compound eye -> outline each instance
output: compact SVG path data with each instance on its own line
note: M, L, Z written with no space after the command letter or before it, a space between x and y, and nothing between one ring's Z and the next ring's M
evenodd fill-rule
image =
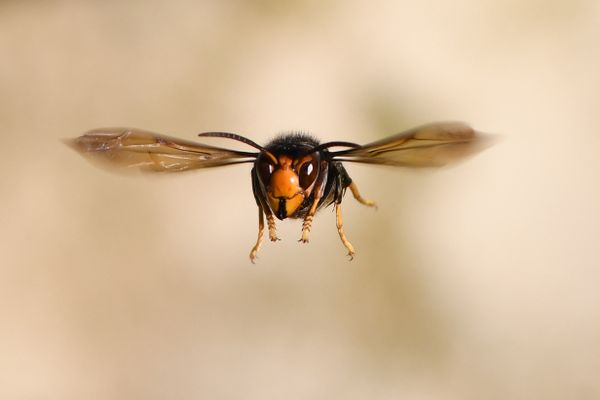
M258 174L260 179L265 186L268 185L271 176L274 170L273 164L267 159L260 157L257 164Z
M305 190L312 185L316 178L318 171L318 162L317 158L311 158L299 166L298 173L300 186Z

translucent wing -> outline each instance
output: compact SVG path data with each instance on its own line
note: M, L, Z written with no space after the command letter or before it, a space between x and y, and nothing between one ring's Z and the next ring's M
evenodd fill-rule
M135 168L146 171L167 172L176 172L194 169L213 167L254 161L258 153L245 152L233 150L196 143L140 130L125 128L106 128L93 130L75 139L70 139L65 142L83 155L93 161L97 160L108 165Z
M351 149L332 153L334 160L397 166L424 167L441 166L475 153L490 145L490 137L478 133L466 124L454 122L444 122L425 125L384 139Z

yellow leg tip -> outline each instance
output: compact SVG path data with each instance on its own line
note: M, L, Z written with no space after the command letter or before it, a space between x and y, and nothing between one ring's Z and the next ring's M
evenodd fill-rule
M365 201L364 205L374 208L376 210L378 210L378 206L376 202L369 200L365 200Z
M297 241L304 243L308 243L309 241L309 232L307 231L303 231L301 238Z
M276 230L274 226L273 226L269 228L269 237L270 241L274 242L280 240L277 235L277 234Z
M369 200L363 198L358 190L358 188L354 182L352 182L349 186L354 198L360 203L366 206L375 208L376 209L378 208L376 202Z
M253 249L250 254L249 257L252 264L255 264L256 259L258 258L257 255L257 250L255 250Z

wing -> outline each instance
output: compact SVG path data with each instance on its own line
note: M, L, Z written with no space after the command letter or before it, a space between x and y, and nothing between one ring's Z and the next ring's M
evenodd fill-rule
M425 125L366 145L351 149L332 153L335 160L396 166L421 167L441 166L453 161L466 157L479 151L491 144L490 137L478 133L466 124L454 122L444 122Z
M92 160L97 160L109 165L140 169L145 171L166 172L176 172L194 169L213 167L254 161L258 153L245 152L216 147L170 137L135 129L125 128L104 128L90 131L75 139L65 140L67 144L83 155Z

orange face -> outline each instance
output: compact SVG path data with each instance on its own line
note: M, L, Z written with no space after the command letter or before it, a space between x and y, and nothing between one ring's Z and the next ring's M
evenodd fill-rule
M259 177L265 187L270 208L279 219L283 219L293 216L311 192L315 182L319 167L318 160L318 154L313 154L294 159L286 155L282 155L277 158L277 163L275 166L273 160L261 159L258 164L259 172Z

